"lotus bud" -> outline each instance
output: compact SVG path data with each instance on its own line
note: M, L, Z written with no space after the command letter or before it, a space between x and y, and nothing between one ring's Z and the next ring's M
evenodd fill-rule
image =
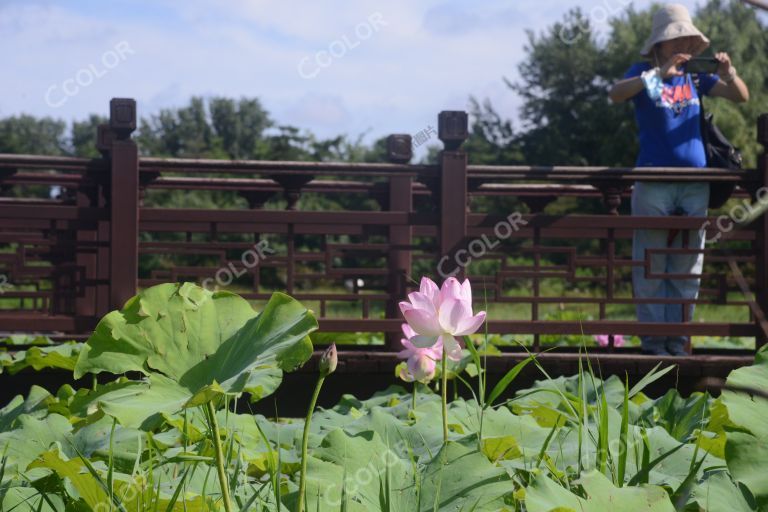
M322 354L319 365L320 373L322 377L328 376L336 370L338 359L337 355L337 351L335 343L334 343Z

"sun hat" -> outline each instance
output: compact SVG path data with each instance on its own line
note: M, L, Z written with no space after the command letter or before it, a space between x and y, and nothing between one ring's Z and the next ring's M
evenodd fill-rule
M694 25L688 10L684 5L676 4L667 4L655 12L653 17L652 32L641 51L641 55L646 56L650 55L653 48L657 43L683 37L696 36L699 41L693 54L697 55L701 53L709 46L710 42Z

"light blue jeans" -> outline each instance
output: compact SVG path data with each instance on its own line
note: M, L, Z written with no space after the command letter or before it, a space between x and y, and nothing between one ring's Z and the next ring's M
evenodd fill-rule
M632 194L632 216L658 216L681 215L695 217L706 217L709 198L709 183L662 183L636 182ZM673 298L696 299L699 293L700 277L680 278L649 278L644 266L634 266L633 271L633 288L635 298ZM703 253L693 254L654 254L649 255L651 275L666 274L679 274L700 275L703 267ZM668 245L669 229L638 229L634 231L632 256L634 261L646 261L646 249L681 248L684 237L682 229L675 237L672 244ZM683 322L683 304L637 304L637 316L639 322ZM680 336L641 336L643 351L661 355L668 353L679 354L688 338ZM688 234L688 249L704 249L705 237L702 231L686 230ZM694 305L689 303L687 319L693 320Z

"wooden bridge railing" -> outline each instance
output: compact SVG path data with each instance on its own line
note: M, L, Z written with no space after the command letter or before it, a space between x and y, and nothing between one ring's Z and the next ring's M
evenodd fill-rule
M383 332L391 348L398 346L401 320L397 305L425 274L439 280L453 274L472 278L476 307L489 309L488 332L532 335L535 349L552 341L551 336L607 334L640 335L651 334L755 337L759 346L768 340L764 311L768 311L768 224L763 217L743 229L734 229L728 210L711 214L705 232L717 242L707 245L699 299L649 299L645 302L706 305L708 314L717 311L714 322L687 318L679 324L640 324L634 320L634 306L644 300L631 297L631 268L650 263L631 259L632 230L643 228L701 230L705 219L684 217L639 217L627 215L628 195L634 182L735 181L742 211L768 198L768 153L762 152L757 169L735 172L722 169L470 166L461 145L467 137L467 115L462 112L441 112L438 133L445 146L436 165L411 165L411 137L397 134L388 139L388 163L289 162L143 158L131 136L136 127L136 102L115 98L110 104L110 124L99 129L101 160L0 154L0 331L87 333L105 313L120 306L139 289L161 282L191 280L206 286L233 289L258 305L275 290L284 290L308 304L318 315L325 332ZM760 117L759 140L768 149L768 114ZM218 198L208 204L228 204L228 209L199 203L201 197ZM58 187L58 198L44 197L50 187ZM684 247L664 249L660 252L693 252Z

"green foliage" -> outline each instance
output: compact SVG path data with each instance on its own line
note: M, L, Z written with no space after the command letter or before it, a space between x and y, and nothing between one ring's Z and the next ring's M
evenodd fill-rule
M622 77L631 64L642 60L639 51L651 30L652 13L659 5L652 5L639 11L633 5L610 21L610 30L605 34L596 33L585 15L578 9L571 10L562 20L539 34L529 32L525 59L519 68L521 79L514 83L507 82L510 88L524 99L521 114L522 127L514 133L509 123L487 103L481 109L476 101L471 112L476 125L484 128L473 131L469 145L477 149L488 148L483 155L469 155L474 163L485 163L490 155L506 155L492 162L510 164L524 162L546 165L604 165L633 166L637 152L637 131L631 104L613 105L608 101L607 88ZM749 103L737 105L722 99L706 100L706 108L714 113L717 124L731 141L743 150L746 166L754 166L760 149L756 141L756 120L760 113L768 112L768 78L764 71L768 65L768 29L753 9L738 1L709 0L695 12L694 22L713 41L709 52L727 51L751 92Z
M66 142L65 137L66 123L48 117L40 119L27 115L0 119L0 153L13 153L51 155L56 156L64 154L64 150Z
M312 347L308 334L318 326L314 316L296 301L283 294L274 294L261 313L257 315L246 300L229 292L211 292L190 283L158 285L145 290L128 301L122 310L111 312L102 319L80 353L74 372L76 379L87 373L107 372L112 373L139 372L148 377L144 381L129 383L98 397L98 407L127 426L150 426L160 411L177 411L184 407L201 405L222 397L249 393L254 402L270 394L280 385L283 371L291 371L305 362L311 355Z
M307 510L362 510L610 510L760 510L764 502L766 400L748 390L768 391L768 356L762 351L753 366L732 372L722 399L714 400L704 393L682 398L673 390L655 401L642 394L642 387L667 370L655 369L632 389L615 376L602 381L589 372L573 377L544 378L529 389L500 389L492 395L509 399L496 405L456 399L448 405L449 443L444 447L439 419L441 398L422 385L415 400L402 388L390 388L364 401L347 394L334 408L314 412L309 432ZM109 342L91 340L82 352L91 365L110 366L111 371L137 370L152 377L169 374L134 396L135 402L121 401L120 393L131 394L136 381L125 379L76 391L67 386L54 395L38 387L0 410L0 446L3 450L0 501L6 507L30 504L29 510L86 510L102 504L115 510L221 510L222 504L209 423L202 407L181 408L176 401L192 396L179 383L209 337L220 339L206 325L244 332L252 317L239 320L237 300L175 285L162 285L130 301L97 331L115 335ZM236 413L232 409L234 393L221 395L227 407L216 412L223 466L235 508L253 510L293 509L296 503L302 421ZM185 331L188 348L177 346L175 361L157 361L152 346L169 349ZM260 314L273 317L271 324L290 325L290 313L268 307ZM139 430L128 419L141 408L157 417ZM133 348L124 354L112 347L113 363L106 365L104 352L109 343ZM218 363L208 367L208 374L220 372ZM131 316L130 311L145 311L146 317ZM712 441L721 435L725 450ZM187 326L177 333L171 326ZM262 339L251 332L246 339Z
M727 410L728 422L722 425L726 437L725 458L732 477L750 490L762 511L768 506L768 480L764 477L768 472L768 424L765 420L768 416L768 400L765 395L768 384L768 350L764 347L757 355L755 365L733 371L728 378L726 384L736 390L727 389L723 391L722 401ZM762 391L764 396L756 396L752 390Z

